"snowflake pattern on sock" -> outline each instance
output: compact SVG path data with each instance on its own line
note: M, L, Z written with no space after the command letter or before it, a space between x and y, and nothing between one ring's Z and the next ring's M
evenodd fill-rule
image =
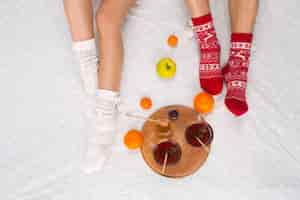
M209 22L204 24L199 25L195 25L194 24L193 29L196 34L197 40L199 41L199 45L201 53L200 64L200 78L203 79L217 78L221 78L222 76L220 65L220 46L217 37L215 29L212 21Z
M226 67L226 71L224 75L225 76L225 80L227 84L227 93L226 98L229 99L235 99L241 101L246 101L245 92L246 94L247 80L247 76L249 64L249 60L251 48L251 43L245 42L232 42L231 50L230 55L229 61Z

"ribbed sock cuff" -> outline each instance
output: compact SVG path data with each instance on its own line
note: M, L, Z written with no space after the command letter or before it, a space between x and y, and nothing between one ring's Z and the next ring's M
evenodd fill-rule
M76 51L80 51L91 50L96 49L95 39L93 37L92 39L81 41L73 42L73 50Z
M232 33L231 36L231 42L243 42L252 43L253 38L253 34L251 33Z
M213 20L211 13L208 14L203 16L195 17L192 18L192 22L194 26L196 25L200 25L205 24Z
M119 97L120 93L117 91L108 90L104 89L98 89L96 92L96 96L99 97L106 97L110 98L110 97L112 98Z

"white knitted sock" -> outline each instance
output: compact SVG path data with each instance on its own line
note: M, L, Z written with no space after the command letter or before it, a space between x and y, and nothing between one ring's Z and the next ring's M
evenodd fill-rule
M88 136L88 140L87 149L84 166L84 172L89 173L101 170L105 160L106 160L110 153L112 144L113 143L113 139L116 134L117 118L118 112L117 107L119 103L119 93L117 92L106 90L97 90L96 95L96 110L97 116L96 123L96 131L92 134Z
M97 88L98 82L98 78L97 74L98 70L98 60L95 42L95 39L91 39L89 40L74 42L73 43L73 50L75 53L78 59L80 66L80 73L84 88L88 95L95 95Z

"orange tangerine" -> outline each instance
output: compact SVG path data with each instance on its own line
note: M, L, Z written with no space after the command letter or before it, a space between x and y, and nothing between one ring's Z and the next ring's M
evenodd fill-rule
M143 137L141 132L137 130L131 130L129 131L128 131L124 137L124 142L125 146L129 149L136 149L140 147L142 145L143 141Z
M140 104L141 108L146 109L144 110L148 110L151 109L152 105L152 100L148 97L144 97L140 100Z
M175 35L173 34L168 37L168 41L167 41L169 46L173 48L177 47L178 43L178 37Z
M194 107L197 112L205 114L209 113L213 110L214 106L214 100L213 96L205 92L200 92L194 99Z

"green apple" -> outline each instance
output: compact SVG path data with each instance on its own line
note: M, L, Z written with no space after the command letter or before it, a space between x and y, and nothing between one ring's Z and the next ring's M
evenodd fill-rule
M156 69L158 76L162 78L169 79L174 77L176 73L176 63L170 58L162 58L157 64Z

